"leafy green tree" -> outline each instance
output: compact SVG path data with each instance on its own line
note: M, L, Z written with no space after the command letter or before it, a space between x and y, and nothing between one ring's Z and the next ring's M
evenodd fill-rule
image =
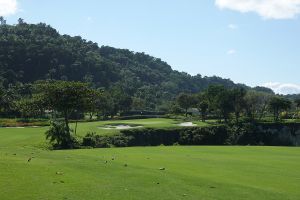
M269 93L262 92L258 92L253 90L249 90L245 96L245 106L246 114L250 120L250 121L254 121L257 116L260 121L263 118L267 110L267 109L270 99L273 95Z
M23 18L19 18L18 20L18 24L21 25L25 23Z
M195 103L196 101L194 96L189 94L183 93L181 93L177 98L177 102L179 106L183 109L184 109L185 113L186 118L187 117L188 111L188 109L195 105Z
M181 107L175 102L176 103L173 103L170 107L170 111L169 109L170 114L173 114L178 115L183 113L183 111Z
M295 99L294 101L296 105L297 108L300 108L300 97L299 99Z
M97 101L96 107L97 106L98 117L101 116L103 116L104 119L106 119L110 116L112 117L118 113L117 108L111 95L109 91L104 91L99 97Z
M132 101L132 109L138 111L146 110L146 104L145 100L140 98L134 97Z
M233 112L234 112L234 97L232 93L233 92L227 89L222 90L217 96L217 105L218 111L219 109L221 114L226 124L230 118L230 113Z
M219 97L218 97L225 89L225 87L221 85L211 85L207 88L206 93L207 98L209 105L209 109L210 111L215 113L216 115L220 117L220 110L218 105L218 101Z
M128 95L124 95L122 96L121 96L118 102L119 106L119 109L121 113L123 113L127 112L131 110L131 107L133 102L132 98Z
M270 110L273 112L274 120L275 122L279 121L279 116L281 111L287 110L291 108L291 101L288 99L282 97L276 96L275 96L270 99L269 106Z
M243 88L236 88L232 90L233 99L233 103L235 118L237 124L239 121L240 116L244 109L246 104L245 100L246 90Z
M91 89L85 83L77 82L55 81L51 81L49 82L40 82L35 85L35 89L40 96L46 109L58 112L62 114L64 118L65 126L67 134L67 137L71 137L70 133L69 122L70 115L75 112L79 111L83 111L88 109L90 103L91 103L90 99Z
M230 113L235 111L234 110L234 96L232 90L228 89L221 85L212 85L208 87L207 92L206 90L209 105L209 109L215 113L219 118L219 119L223 118L225 120L226 124L230 118Z
M12 85L8 85L10 86L6 89L5 89L2 87L0 94L0 110L3 116L4 115L6 117L17 116L17 112L16 101L18 101L20 99L20 95L19 95L16 87Z
M0 25L6 25L6 21L3 16L0 16Z
M91 120L92 120L94 115L98 113L101 108L101 102L99 101L102 101L101 95L103 95L104 90L91 90L88 97L89 101L89 102L86 106L86 110L89 114L90 121Z
M197 108L201 114L201 118L203 122L205 122L207 115L209 107L208 99L207 98L206 93L202 93L198 95L198 99Z
M44 108L42 100L39 96L36 95L36 96L29 98L23 98L17 101L16 100L16 105L17 109L21 114L22 117L25 118L35 117L42 116L44 112Z
M4 86L3 88L0 84L0 111L2 111L3 103L3 99L5 91Z
M261 93L272 95L275 95L274 91L272 89L264 87L258 86L256 87L254 87L253 90L254 91Z
M257 109L259 101L259 97L258 92L254 91L248 91L244 98L245 100L245 109L246 115L249 119L249 120L253 122L255 119L257 112L258 109Z
M69 128L66 127L66 124L60 121L52 121L49 130L46 131L46 139L50 141L50 142L55 148L59 148L64 149L74 148L76 142L74 137L70 135L70 131Z
M296 111L294 115L294 117L298 117L299 119L299 114L300 102L300 98L298 98L294 100L294 103L296 107L296 110L294 111Z

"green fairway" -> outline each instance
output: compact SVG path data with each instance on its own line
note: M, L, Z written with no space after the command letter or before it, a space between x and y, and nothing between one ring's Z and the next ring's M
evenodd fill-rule
M209 147L205 146L199 147L144 147L78 150L56 151L47 151L44 135L46 128L39 128L11 129L1 128L0 133L0 199L6 200L23 199L59 200L108 199L154 199L193 199L197 200L234 199L268 199L285 199L296 200L300 198L300 148L268 147ZM125 123L141 124L148 127L163 127L177 122L170 120L152 119L150 120L139 120L129 121ZM104 122L82 123L78 126L79 134L84 134L88 131L101 130L96 127L109 123L120 123L119 122Z

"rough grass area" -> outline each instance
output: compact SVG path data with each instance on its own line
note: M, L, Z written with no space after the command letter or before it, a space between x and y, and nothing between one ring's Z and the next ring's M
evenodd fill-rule
M49 126L50 123L49 120L45 119L7 119L1 118L0 121L0 127L25 127L42 126Z
M176 199L215 200L250 199L280 200L285 199L298 200L300 195L300 148L250 147L179 147L123 148L79 150L61 151L47 151L43 132L48 128L26 128L24 129L0 129L0 198L7 200L40 199L57 200L64 199L80 200L87 199L91 200L136 199L168 199L172 200ZM80 132L86 132L90 124L95 126L90 129L95 129L100 124L87 123L79 124ZM157 127L167 123L157 124L155 120L145 121L145 125L155 123ZM134 121L133 124L141 124L141 121Z

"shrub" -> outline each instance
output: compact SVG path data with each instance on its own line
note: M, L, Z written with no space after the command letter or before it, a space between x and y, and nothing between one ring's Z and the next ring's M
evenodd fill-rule
M235 125L227 128L231 131L231 144L244 145L258 145L279 146L299 146L299 141L297 131L300 127L298 125L290 123L291 124L281 124L269 123L257 124L245 123L247 124L242 124L238 126Z
M88 133L83 139L82 145L88 147L86 146L97 148L107 148L115 146L116 147L127 147L130 142L131 137L127 137L123 135L117 135L109 136L97 135L94 133Z
M109 136L105 136L97 135L94 133L88 133L83 139L83 146L89 146L99 148L103 148L115 146L116 147L139 146L156 146L163 145L170 146L175 144L182 145L222 145L226 144L228 136L225 127L222 126L218 127L210 127L204 128L200 127L186 128L160 129L154 129L150 128L144 129L138 129L122 130L120 134Z
M291 125L279 125L272 124L269 126L265 124L241 123L241 124L225 125L205 127L184 127L176 128L156 129L152 128L140 129L134 129L122 130L118 135L103 136L97 135L94 133L88 133L83 139L83 145L98 148L117 147L140 146L158 146L163 145L167 146L178 145L258 145L281 146L295 146L300 145L300 127L289 124Z
M111 141L110 137L106 136L103 136L97 135L94 133L88 133L83 139L82 145L84 146L88 146L96 148L106 148L110 147Z
M75 148L79 146L77 140L69 133L73 131L71 129L69 132L65 125L65 123L58 121L54 121L53 123L52 121L48 131L46 131L46 139L49 140L55 149L68 149Z

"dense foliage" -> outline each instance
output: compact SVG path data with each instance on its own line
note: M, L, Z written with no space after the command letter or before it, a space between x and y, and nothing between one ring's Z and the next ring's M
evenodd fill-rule
M15 85L27 83L32 83L38 80L53 79L86 82L95 88L102 88L119 91L133 98L133 106L138 110L149 110L158 109L168 101L174 99L179 93L184 92L196 93L202 91L211 84L219 84L229 87L237 86L230 80L217 77L203 77L200 75L192 76L183 72L174 71L166 62L143 53L137 53L124 49L118 49L106 46L99 47L98 44L83 39L79 36L73 37L66 35L61 35L53 28L48 25L42 23L38 24L26 24L23 19L18 25L13 26L5 24L0 25L0 83L7 89L11 84Z
M299 118L299 114L298 110L300 101L299 99L292 101L289 99L282 96L276 95L270 93L258 91L252 89L247 90L241 87L231 88L233 89L227 88L221 85L210 85L208 88L200 93L190 94L183 93L178 96L173 107L170 111L174 113L174 114L183 113L187 116L189 110L191 110L191 115L196 109L204 122L208 115L214 119L219 119L220 123L223 119L225 123L232 122L234 118L235 123L239 123L240 118L248 122L261 121L263 118L272 116L274 122L278 122L283 119L291 118L290 115L295 119Z
M300 128L298 124L287 124L283 125L269 124L257 124L245 123L247 124L233 125L227 125L203 127L176 128L154 129L150 128L146 129L139 129L123 130L120 134L107 136L103 136L92 133L88 133L83 139L82 145L96 148L119 147L137 146L182 145L256 145L279 146L300 146Z
M107 136L102 136L91 133L88 133L83 139L83 146L89 146L99 148L103 148L115 146L117 147L138 146L151 146L168 145L168 146L176 144L185 145L222 145L226 143L226 139L228 138L227 133L225 126L211 126L213 127L179 128L157 129L147 128L149 129L139 129L123 130L120 134Z
M18 24L13 26L5 23L2 18L0 30L0 117L29 119L33 118L50 118L54 121L46 135L54 145L64 148L72 146L73 136L69 126L69 119L83 119L87 114L90 120L112 118L119 116L125 118L131 115L142 117L159 113L180 115L180 114L201 116L202 122L209 118L219 120L219 124L224 121L226 125L234 122L235 124L261 121L265 117L271 116L277 122L285 118L299 118L300 99L293 101L286 98L274 95L272 90L261 87L251 88L244 85L234 83L230 80L217 77L204 77L200 75L192 76L186 73L173 70L166 62L143 53L137 53L124 49L118 49L106 46L99 47L98 44L85 40L78 36L74 37L59 34L55 29L45 24L26 24L23 19L19 19ZM144 130L143 134L134 135L135 131L131 132L124 132L118 136L114 136L112 141L104 142L105 146L113 145L117 146L140 145L156 145L160 143L169 145L177 142L181 144L225 144L225 135L232 132L219 126L207 129L169 130ZM96 144L100 141L101 145L89 145L92 146L102 146L104 136L96 136L90 134L91 142ZM64 124L58 123L58 118L63 118ZM87 136L83 142L89 141ZM158 131L162 133L152 135ZM76 136L76 127L74 132Z
M70 129L62 122L56 121L51 123L50 129L46 131L46 139L48 139L55 149L56 148L60 148L64 149L75 148L77 143L76 139L70 134Z

